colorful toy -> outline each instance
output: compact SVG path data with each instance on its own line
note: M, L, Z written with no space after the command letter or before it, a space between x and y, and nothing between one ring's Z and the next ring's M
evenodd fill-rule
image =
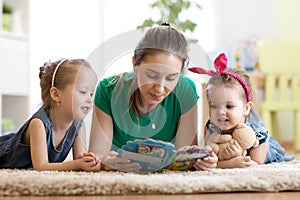
M171 143L158 140L148 139L143 140L128 141L126 145L122 146L118 151L118 157L126 158L133 162L138 162L141 166L141 172L154 172L164 170L178 171L182 171L190 169L196 161L197 159L201 159L205 157L209 156L209 154L206 150L195 145L193 146L186 146L181 148L176 151L175 145Z

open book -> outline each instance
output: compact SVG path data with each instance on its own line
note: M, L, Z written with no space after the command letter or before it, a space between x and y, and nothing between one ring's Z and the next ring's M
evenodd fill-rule
M130 141L125 145L121 147L118 151L118 157L120 157L128 159L132 162L138 162L141 166L141 172L152 172L164 170L179 171L183 171L192 168L197 159L201 159L210 155L205 149L195 145L191 146L186 146L179 148L181 149L176 150L175 145L171 143L158 140L148 139L144 140L140 140Z

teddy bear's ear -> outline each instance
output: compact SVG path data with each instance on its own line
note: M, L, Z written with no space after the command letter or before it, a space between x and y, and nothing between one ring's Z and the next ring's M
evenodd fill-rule
M218 139L220 135L221 134L219 134L215 132L216 133L212 133L212 134L208 136L208 141L210 141L214 143L217 143Z
M241 128L245 128L247 125L244 123L239 123L236 128L241 129Z
M228 142L232 139L232 135L228 134L221 134L223 135L219 135L217 143L221 144L224 143Z

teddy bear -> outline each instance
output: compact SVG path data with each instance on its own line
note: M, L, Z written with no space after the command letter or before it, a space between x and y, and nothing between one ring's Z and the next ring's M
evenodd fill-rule
M256 138L255 133L252 129L252 128L248 126L244 123L239 123L235 129L233 130L232 135L230 134L222 134L215 133L211 134L207 140L206 141L207 145L209 145L216 154L217 155L219 160L225 160L225 159L222 153L227 147L228 146L233 144L234 140L236 140L239 144L242 149L242 155L245 156L247 152L247 149L258 146L259 142Z

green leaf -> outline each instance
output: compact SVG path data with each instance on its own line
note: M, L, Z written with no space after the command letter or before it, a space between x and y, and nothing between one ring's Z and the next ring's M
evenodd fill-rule
M6 3L3 3L3 7L2 12L5 13L10 14L14 11L13 10L12 6Z
M137 25L137 29L139 29L143 30L147 27L152 27L154 25L154 21L150 18L145 20L144 20L143 24L138 26Z
M198 25L190 20L179 20L179 17L183 10L184 11L188 11L190 7L195 7L199 9L203 9L202 8L197 2L193 2L190 0L157 0L150 4L151 9L156 9L158 10L160 14L160 18L156 21L155 21L151 18L146 19L142 24L142 25L137 26L137 29L141 29L143 30L147 27L151 27L156 24L156 25L160 25L164 22L168 21L169 22L171 26L175 27L180 31L184 32L188 31L193 32L197 26ZM195 39L190 39L191 42L197 42L197 40Z

